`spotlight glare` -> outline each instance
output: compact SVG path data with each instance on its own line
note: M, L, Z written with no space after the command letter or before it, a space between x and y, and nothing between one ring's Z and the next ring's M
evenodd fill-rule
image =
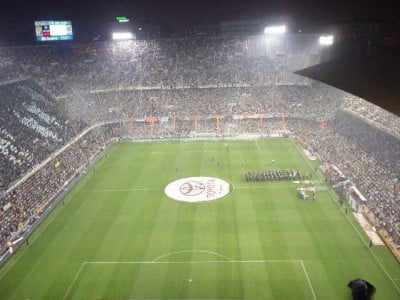
M334 37L331 35L327 36L320 36L319 39L319 44L322 45L328 46L333 44L334 40Z
M264 31L265 34L282 34L286 33L286 26L284 25L280 25L282 26L270 26L265 28Z
M133 39L133 34L130 32L114 32L112 35L112 39L115 40L126 40Z

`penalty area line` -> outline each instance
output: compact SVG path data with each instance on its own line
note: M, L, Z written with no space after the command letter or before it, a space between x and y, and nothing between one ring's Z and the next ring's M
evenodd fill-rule
M303 260L300 260L300 263L305 275L307 281L313 296L313 299L315 300L317 299L316 296L315 292L310 279L309 276L309 275L305 267Z
M206 264L210 263L225 264L233 263L242 264L246 263L253 264L276 263L297 263L300 265L313 297L313 300L317 299L316 295L307 270L304 264L303 260L219 260L197 261L158 261L154 260L152 261L87 261L83 262L74 277L72 281L64 295L63 300L67 299L68 296L77 280L85 265L93 264L94 265L116 265L129 264L133 265L138 264L159 265L172 264ZM135 299L134 297L130 299Z
M69 293L72 287L76 281L83 268L86 264L88 262L83 262L80 267L74 278L69 287L64 295L65 296L61 299L65 300Z
M199 261L101 261L85 262L85 264L106 264L104 265L111 264L166 264L198 264L205 263L203 264L212 263L226 264L229 263L253 263L255 264L260 263L258 264L267 263L301 263L301 261L299 260L239 260L241 261L235 260L210 260L204 261L206 260L203 260Z

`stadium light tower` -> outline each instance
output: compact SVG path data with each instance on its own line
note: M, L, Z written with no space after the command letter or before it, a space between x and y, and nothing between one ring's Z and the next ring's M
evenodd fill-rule
M116 32L112 33L112 39L115 40L129 40L134 38L133 34L130 32Z
M334 41L334 37L331 35L327 35L329 36L320 36L319 39L319 44L324 46L328 46L332 45Z
M264 34L268 35L282 34L286 33L286 27L285 25L282 25L278 26L273 26L265 27L264 32Z

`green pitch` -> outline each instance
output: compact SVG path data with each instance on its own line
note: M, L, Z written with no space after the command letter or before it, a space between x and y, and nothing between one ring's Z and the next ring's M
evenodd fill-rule
M349 212L346 216L337 203L334 195L330 190L318 192L316 202L300 200L297 195L298 184L291 182L247 183L242 180L244 172L267 169L297 169L304 173L312 172L317 186L324 186L324 179L314 171L314 164L306 159L291 140L274 139L262 141L177 142L132 144L120 144L113 147L65 198L65 205L60 204L31 237L29 246L23 246L0 271L0 298L25 300L48 299L234 299L350 299L350 292L346 285L350 279L363 278L374 284L378 290L374 299L400 299L400 266L385 247L368 247L368 240ZM209 203L185 203L172 200L165 196L163 190L166 185L176 179L193 176L212 176L227 180L232 186L233 192L224 198ZM222 161L224 169L218 168L216 161ZM275 167L271 163L272 159L276 160Z

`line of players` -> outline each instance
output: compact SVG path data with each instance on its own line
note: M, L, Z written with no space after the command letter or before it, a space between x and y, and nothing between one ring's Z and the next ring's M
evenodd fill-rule
M244 174L245 181L248 182L253 182L274 181L297 180L302 181L306 180L310 180L312 176L311 173L306 174L302 174L297 170L273 170L271 171L266 171L248 172Z

